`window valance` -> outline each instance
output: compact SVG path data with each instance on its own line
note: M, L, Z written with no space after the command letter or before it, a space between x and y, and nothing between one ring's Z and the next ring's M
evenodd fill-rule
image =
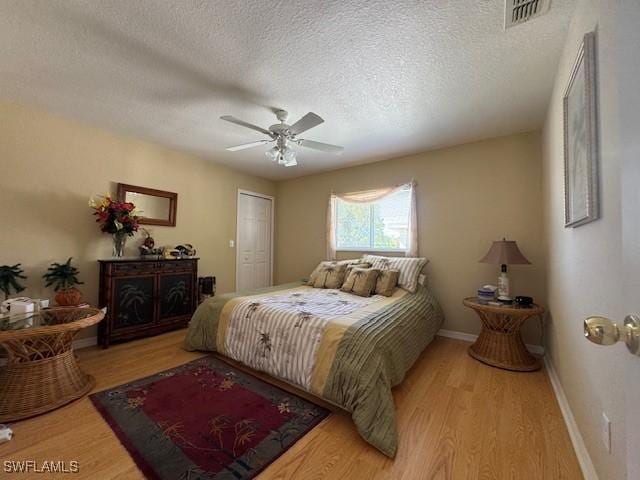
M408 219L406 220L407 228L407 237L406 246L404 250L405 256L413 257L418 256L417 219L416 196L416 182L412 181L408 183L384 188L371 190L338 194L333 192L329 198L327 217L327 259L336 259L337 245L336 236L337 208L338 200L352 204L371 204L402 191L409 190L409 206Z

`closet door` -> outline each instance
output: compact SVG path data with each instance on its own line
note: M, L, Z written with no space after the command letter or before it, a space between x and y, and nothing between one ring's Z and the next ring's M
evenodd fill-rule
M237 271L236 286L238 291L250 290L270 286L271 282L272 258L272 215L273 203L272 199L254 194L241 191L238 196L237 252Z

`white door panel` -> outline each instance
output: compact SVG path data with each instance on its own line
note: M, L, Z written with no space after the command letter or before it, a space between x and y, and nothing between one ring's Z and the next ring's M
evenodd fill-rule
M254 288L253 283L253 266L250 264L242 264L240 272L240 277L244 279L244 283L242 286L241 290L249 290Z
M238 278L236 284L239 291L264 287L271 285L272 243L272 200L242 192L240 191L238 201L237 269Z
M603 18L602 32L608 31L607 35L599 34L599 47L608 52L606 63L600 61L599 66L607 65L600 77L606 79L605 87L599 93L599 107L604 106L601 112L606 115L606 124L616 126L604 131L612 134L603 136L601 164L608 165L609 177L618 173L620 187L618 192L611 187L601 201L616 205L615 193L620 193L620 205L603 210L605 216L620 213L621 223L611 233L611 245L603 248L603 254L620 249L622 255L621 288L613 294L621 294L615 311L593 312L595 316L604 313L614 324L622 325L626 315L640 316L640 138L640 91L637 84L640 73L638 54L640 47L640 6L637 1L610 2L612 7ZM614 392L624 396L624 410L618 421L611 426L624 432L625 442L614 443L613 448L626 449L626 480L640 480L640 416L637 411L640 404L640 357L636 352L637 343L630 342L634 355L624 353L626 347L622 345L610 347L611 355L623 353L610 374L624 377L624 392ZM635 334L631 331L624 330L616 335L607 333L603 326L597 333L608 342L603 343L597 338L594 342L605 344L618 340L634 340ZM588 234L588 226L576 233L581 235ZM598 281L598 272L594 272L594 281ZM596 338L590 331L589 338ZM615 332L609 322L608 328Z
M617 98L620 102L619 152L621 157L622 231L624 306L624 314L640 315L640 140L638 133L640 129L640 92L637 84L640 73L640 62L638 62L638 51L640 47L640 31L637 26L640 21L640 5L636 2L620 2L618 6L620 10L616 30L620 40L617 52L617 70L613 74L619 82ZM625 370L625 420L627 460L627 479L640 479L640 416L637 411L640 404L640 356L628 355L624 366Z
M261 286L268 286L267 273L268 270L265 263L255 263L255 278L257 283L261 284Z

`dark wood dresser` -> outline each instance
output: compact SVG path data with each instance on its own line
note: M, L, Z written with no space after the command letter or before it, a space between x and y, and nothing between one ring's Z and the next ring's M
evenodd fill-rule
M173 329L186 326L197 306L197 268L198 258L193 258L174 260L155 259L151 260L123 258L119 259L99 260L100 268L100 284L99 301L100 307L108 307L105 319L99 324L98 339L100 345L107 348L111 342L150 336Z

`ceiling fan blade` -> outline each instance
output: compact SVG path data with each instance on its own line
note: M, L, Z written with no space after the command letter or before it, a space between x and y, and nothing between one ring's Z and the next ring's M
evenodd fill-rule
M297 142L301 146L329 153L339 153L343 151L344 147L324 143L310 140L304 140L302 139Z
M227 151L231 151L233 152L250 148L263 145L268 143L272 141L273 140L268 140L264 139L266 140L261 140L245 144L243 144L226 148Z
M230 115L220 116L220 119L248 128L255 130L270 136L274 135L270 131L258 126L249 123L236 118Z
M308 130L324 122L322 118L313 112L309 112L294 124L290 126L288 130L292 134L296 135L303 132Z

